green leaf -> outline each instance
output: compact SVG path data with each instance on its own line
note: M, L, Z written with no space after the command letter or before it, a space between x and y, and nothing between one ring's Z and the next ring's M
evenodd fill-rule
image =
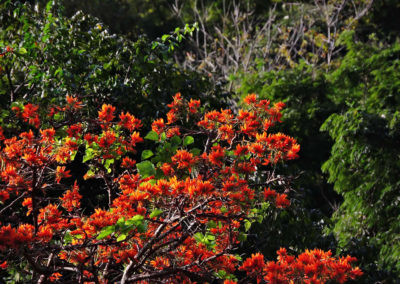
M207 234L207 239L211 241L215 241L215 239L216 239L214 235L210 234Z
M198 232L192 237L194 237L196 241L201 243L204 242L204 237L202 233Z
M86 179L93 178L95 175L95 173L93 169L89 169L85 175L86 177Z
M107 159L104 164L104 166L108 171L109 173L111 169L110 167L112 166L110 165L114 163L114 159Z
M144 138L145 139L154 141L158 141L159 139L159 138L158 134L154 131L150 131Z
M227 274L227 272L223 270L219 270L218 272L218 276L223 279L224 279Z
M142 160L145 160L153 156L155 154L150 150L145 150L143 151L141 156Z
M126 234L122 234L118 236L117 241L118 242L125 240L127 236Z
M157 208L153 210L149 216L151 218L157 217L158 216L163 213L163 210Z
M88 161L89 160L93 159L95 157L95 153L93 149L94 148L86 148L85 154L83 158L83 161L82 162L84 163Z
M245 220L244 224L245 228L246 233L249 229L250 229L252 224L251 223L249 220Z
M190 150L190 154L191 153L195 156L199 156L201 152L201 150L197 148L194 148Z
M64 236L64 244L68 244L72 242L73 238L71 234L69 233L71 232L66 232L66 234Z
M182 141L180 137L176 136L175 136L173 137L172 137L171 141L172 145L176 146L181 144Z
M163 42L165 42L170 36L171 35L164 34L161 39L162 39Z
M247 234L246 234L242 232L240 232L238 238L239 241L243 242L247 240Z
M103 239L108 236L115 232L115 226L106 226L108 227L104 227L101 231L99 235L97 236L97 240L99 240Z
M142 162L137 164L136 166L142 178L144 178L155 175L156 171L154 165L149 161L144 161Z
M191 136L186 136L184 139L183 145L186 146L194 143L194 138Z
M217 226L216 222L212 220L211 220L207 223L207 227L210 228L216 228Z
M135 216L131 218L127 221L126 220L126 224L131 225L133 225L138 226L142 224L144 219L144 216L140 215L135 215Z
M27 50L23 47L22 46L19 50L19 54L21 54L22 55L27 53Z

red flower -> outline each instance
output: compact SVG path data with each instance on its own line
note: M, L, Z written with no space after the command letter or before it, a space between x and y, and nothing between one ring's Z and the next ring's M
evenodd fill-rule
M189 110L191 113L195 113L197 112L199 107L200 107L200 100L194 100L192 98L188 104Z
M74 109L76 110L82 108L82 103L78 98L67 95L66 97L67 105L66 109Z
M64 170L67 168L64 166L58 166L56 170L56 182L59 183L60 183L61 179L71 177L70 172L70 170Z
M178 169L190 168L195 162L195 159L193 158L193 154L188 152L185 150L177 150L176 154L172 157L172 162L173 162L178 165Z
M249 96L248 94L244 100L245 103L249 105L254 105L257 101L257 95L255 94L249 94Z
M134 131L132 130L139 129L142 125L141 120L132 115L128 112L125 114L122 112L119 117L120 119L119 125L129 130L130 131Z
M68 135L69 137L79 139L82 132L82 126L79 122L78 124L70 125L67 130Z
M164 121L165 120L161 118L156 120L152 123L152 130L156 132L159 136L162 132L164 132L165 125Z
M289 206L290 204L290 200L287 199L287 195L285 194L277 194L276 198L275 203L278 208L284 208Z
M180 130L180 128L178 127L173 127L168 129L166 134L167 138L170 138L174 136L179 136L181 135Z
M111 122L115 117L114 115L115 109L116 108L108 104L103 104L102 107L101 111L98 112L100 121L105 122Z
M136 163L136 161L131 159L128 157L124 157L121 164L122 167L128 169L133 168Z
M37 106L29 103L24 106L23 114L22 112L22 117L24 120L25 121L34 126L37 128L39 127L40 123L39 117L37 113L39 106Z
M79 208L80 204L80 199L83 197L78 193L79 188L76 182L75 180L75 182L72 191L71 190L67 190L64 194L63 197L60 197L61 202L62 200L62 205L66 210L70 212L73 211L74 208Z
M7 269L8 266L7 261L5 261L0 264L0 268L4 270Z
M111 131L105 131L107 132L103 132L103 134L98 143L100 147L101 147L105 149L111 148L110 147L115 141L116 140L115 133Z
M144 141L143 138L141 138L139 133L135 131L135 132L132 133L131 138L131 142L132 146L136 146L136 144Z
M263 193L264 195L265 200L267 200L271 197L275 197L277 194L275 190L271 190L270 188L267 189L265 188Z

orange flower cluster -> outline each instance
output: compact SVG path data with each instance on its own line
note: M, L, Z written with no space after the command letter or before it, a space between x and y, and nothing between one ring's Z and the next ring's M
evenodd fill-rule
M152 122L152 140L156 140L154 132L158 135L157 147L138 154L136 145L144 141L139 132L142 122L127 112L117 116L115 107L104 103L95 120L81 117L84 104L76 97L67 96L65 106L53 107L50 113L50 122L56 112L68 124L59 131L52 128L24 132L6 140L0 128L0 176L1 180L0 197L6 211L22 204L20 222L0 226L0 250L6 252L7 258L1 260L4 266L25 257L35 282L41 276L46 281L97 283L125 282L150 283L161 281L175 283L210 282L226 278L233 279L236 269L244 270L251 281L267 281L274 283L301 281L312 283L323 283L329 279L341 282L361 275L361 271L351 266L353 258L333 258L330 254L316 250L299 255L297 259L280 249L277 262L266 262L261 254L256 254L242 263L232 252L239 242L243 222L252 220L252 208L262 208L263 202L268 201L277 208L284 208L290 205L288 195L279 192L279 184L274 184L276 190L264 189L271 181L261 185L251 184L256 174L270 171L269 164L296 158L300 148L294 139L281 133L273 134L268 132L273 125L281 120L282 102L271 106L268 100L260 100L253 94L244 99L247 106L236 114L229 110L211 111L202 115L200 100L186 101L179 93L174 96L165 122L162 118ZM78 181L72 187L67 183L71 177L68 163L73 161L78 149L85 149L83 161L88 169L84 179L95 178L103 182L99 189L103 193L100 206L84 205L95 201L91 195L80 191ZM22 119L38 128L40 121L37 107L27 104L19 114ZM204 141L203 150L195 148L200 141ZM234 279L225 283L235 283Z
M304 283L325 283L329 281L334 281L338 283L344 283L349 280L353 280L363 275L361 270L357 267L352 268L352 263L357 260L353 257L348 256L335 259L330 251L326 252L318 249L308 250L296 257L289 255L284 247L277 251L278 259L276 262L272 261L266 262L261 254L253 254L250 258L246 259L239 269L244 271L252 278L256 279L258 284L263 279L269 283L273 284L284 283L293 283L297 281Z

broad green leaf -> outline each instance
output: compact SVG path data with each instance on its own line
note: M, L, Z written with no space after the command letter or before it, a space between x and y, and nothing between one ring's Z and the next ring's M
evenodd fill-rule
M197 148L194 148L190 150L190 154L191 153L195 156L199 156L201 152L201 150Z
M163 210L157 208L153 210L149 216L151 218L152 218L156 217L162 214L163 212Z
M204 237L202 233L198 232L192 237L194 237L196 241L201 243L204 242Z
M82 162L84 163L94 158L95 154L94 150L92 149L94 148L86 148L85 154L83 158L83 161Z
M135 216L131 218L126 222L128 225L132 225L132 224L136 226L140 225L140 223L141 225L144 219L144 216L140 215L135 215Z
M153 156L155 154L150 150L145 150L143 151L141 156L142 160L145 160Z
M158 141L159 139L159 138L158 134L154 131L150 131L144 138L145 139L154 141Z
M23 47L22 46L19 50L19 54L21 54L22 55L27 53L27 50Z
M71 232L66 232L66 234L64 236L64 244L68 244L72 242L73 238L71 234L69 233Z
M136 165L139 172L142 177L143 178L144 178L155 175L156 171L154 165L149 161L144 161L140 163L139 163Z
M186 146L191 144L194 143L194 138L191 136L186 136L184 139L183 145Z
M100 240L110 235L115 232L115 226L107 226L102 229L100 233L97 237L98 240Z
M240 232L238 238L239 241L243 242L247 240L247 234L246 234L242 232Z
M245 228L246 233L249 229L250 229L252 224L251 223L249 220L245 220L244 224Z
M104 166L109 172L111 169L111 164L112 164L114 163L114 159L107 159L104 164Z
M122 234L118 236L117 241L118 242L125 240L127 236L126 234Z
M175 146L180 145L182 141L180 137L176 136L174 136L173 138L172 136L171 143L171 144Z

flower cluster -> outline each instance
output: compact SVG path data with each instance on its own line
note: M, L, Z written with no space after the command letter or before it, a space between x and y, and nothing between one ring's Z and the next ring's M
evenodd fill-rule
M296 158L300 149L295 139L280 133L270 133L271 127L281 120L282 102L271 106L268 100L260 100L253 93L245 99L246 107L235 114L230 110L210 111L203 114L200 100L185 100L179 93L174 96L165 122L163 117L152 122L152 130L144 137L139 133L142 122L129 112L116 113L115 107L104 103L96 119L87 119L81 116L84 105L77 97L67 96L65 106L53 106L49 113L51 128L23 132L18 136L6 139L0 128L0 176L1 180L0 197L4 212L22 204L21 216L9 224L0 224L0 251L5 252L2 267L25 257L35 280L48 281L93 283L162 281L174 283L211 282L215 280L228 279L226 283L234 283L237 269L245 271L249 279L274 283L289 281L302 281L321 284L329 279L343 282L361 275L360 270L351 266L353 258L334 258L328 253L316 250L307 251L296 259L280 249L277 262L266 262L261 254L256 254L243 262L233 252L239 242L243 223L253 221L252 209L261 208L264 203L270 203L269 210L281 210L290 205L289 197L270 179L256 185L251 184L257 174L268 172L272 175L271 165ZM82 181L73 176L70 166L79 149L83 149L82 168L88 169L83 179L101 181L102 200L107 199L109 205L95 206L91 194L80 190ZM15 109L16 115L36 128L40 126L38 107L27 103L22 111ZM138 153L137 146L146 139L154 141L155 147Z

